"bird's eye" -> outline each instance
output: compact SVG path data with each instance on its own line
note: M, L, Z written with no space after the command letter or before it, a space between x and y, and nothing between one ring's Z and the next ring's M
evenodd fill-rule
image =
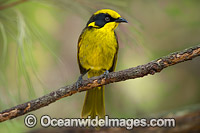
M106 22L110 21L110 17L105 17L105 21L108 21Z

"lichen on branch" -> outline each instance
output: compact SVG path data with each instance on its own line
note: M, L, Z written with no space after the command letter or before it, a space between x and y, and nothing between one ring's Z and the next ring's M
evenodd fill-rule
M18 105L9 109L0 112L0 122L1 122L21 116L29 112L39 109L52 103L60 99L65 97L70 96L78 92L84 91L94 88L92 87L96 87L108 84L115 82L118 82L130 79L133 79L141 77L146 76L149 74L153 75L154 74L158 72L161 72L163 69L176 64L186 61L190 60L198 56L200 56L200 45L198 45L181 51L170 54L169 55L150 62L146 64L124 70L109 73L106 78L102 75L97 77L93 77L83 81L79 87L79 88L76 87L76 83L60 88L57 90L43 96L34 100L29 101L23 104Z

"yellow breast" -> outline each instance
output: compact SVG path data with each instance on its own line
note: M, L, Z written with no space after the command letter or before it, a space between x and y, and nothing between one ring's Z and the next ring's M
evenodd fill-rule
M118 46L115 34L113 30L105 30L93 28L91 29L86 29L82 35L82 38L79 43L79 58L81 66L85 68L85 69L100 70L108 70L111 68L116 51L117 53L117 48Z

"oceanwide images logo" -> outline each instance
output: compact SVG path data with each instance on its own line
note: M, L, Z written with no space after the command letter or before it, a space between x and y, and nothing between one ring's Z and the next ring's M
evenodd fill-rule
M128 119L122 118L119 119L115 118L109 118L109 116L105 116L105 118L104 119L100 118L97 116L93 119L89 116L86 118L58 118L60 119L55 118L51 118L51 117L47 115L43 115L40 119L40 125L45 128L52 127L95 127L93 128L100 127L118 127L125 128L128 130L130 130L134 128L135 127L175 127L175 119L171 118L165 118L153 119L155 118L148 120L143 118L141 119L134 118L136 119L130 118L126 118ZM37 125L37 119L35 115L31 114L30 114L25 117L24 122L27 127L31 128Z

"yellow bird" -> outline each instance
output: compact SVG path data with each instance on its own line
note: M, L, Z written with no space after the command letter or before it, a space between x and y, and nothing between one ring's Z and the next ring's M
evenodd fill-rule
M128 23L127 22L127 20L126 20L119 15L116 11L109 9L101 9L94 13L83 30L79 38L78 43L78 53L77 51L78 62L80 70L81 75L78 80L77 83L81 82L83 76L87 73L88 73L88 78L95 76L100 76L98 75L106 74L115 70L116 63L117 59L118 47L118 42L117 37L114 30L115 30L119 23L124 22ZM86 94L84 103L81 116L84 118L91 116L91 118L95 118L97 116L102 119L105 115L104 92L104 87L97 87L87 91Z

